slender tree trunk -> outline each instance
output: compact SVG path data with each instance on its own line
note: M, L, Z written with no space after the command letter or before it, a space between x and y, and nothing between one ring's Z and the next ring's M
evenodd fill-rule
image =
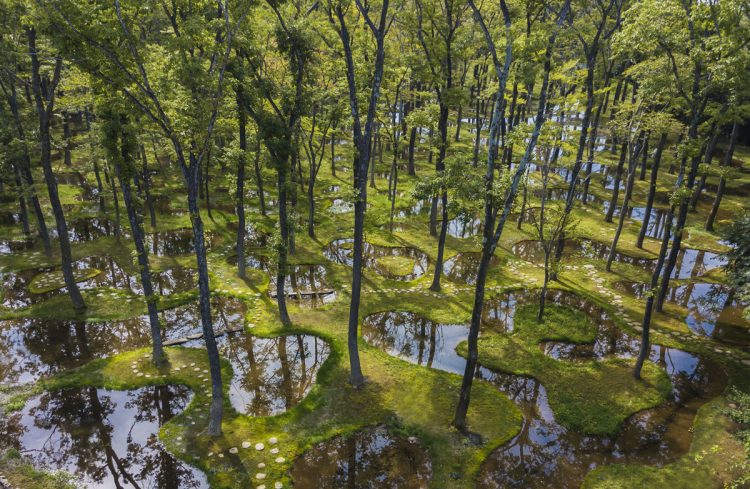
M59 82L62 68L62 60L58 58L55 65L53 79L43 84L36 46L36 32L34 28L26 28L32 65L32 87L34 95L39 123L39 138L41 149L41 161L53 214L55 218L61 255L61 266L66 287L74 309L77 313L81 313L86 309L86 305L81 294L73 273L71 251L66 220L59 197L57 183L51 164L51 141L50 130L51 116L53 112L55 91Z
M158 316L157 305L158 298L154 295L149 261L141 225L141 219L132 200L130 184L127 177L123 178L123 173L118 163L115 163L115 172L120 184L124 202L130 223L131 231L137 255L141 281L148 312L152 341L152 361L157 366L163 365L166 361L162 343L161 328ZM135 174L135 163L123 144L122 155L124 160Z
M278 225L281 233L281 242L278 246L276 287L277 303L279 311L280 319L283 325L290 326L291 322L286 305L286 296L285 285L287 270L287 258L289 243L289 226L287 212L287 167L290 161L286 160L277 162L278 197L279 219Z
M246 276L245 248L246 226L246 219L244 207L244 197L245 171L247 151L247 140L246 135L247 115L242 105L242 88L237 88L237 102L239 129L239 146L240 152L237 164L237 184L235 200L236 200L236 211L238 218L236 244L238 275L242 279Z
M200 212L198 190L200 186L199 178L201 165L199 159L194 153L190 153L190 165L185 165L181 147L177 141L173 140L187 182L188 194L188 206L193 232L195 253L198 271L199 305L203 333L208 357L211 382L211 401L209 415L208 435L213 436L220 436L222 431L223 403L223 392L220 359L212 324L210 298L209 276L206 252L204 228Z
M609 207L604 220L611 223L617 205L619 193L622 174L627 152L627 142L624 142L621 147L621 152L620 156L614 177L614 186ZM624 207L620 212L625 212Z
M66 110L62 112L63 135L64 143L63 141L64 151L64 163L67 167L72 165L71 150L71 134L69 122L69 115Z
M705 227L706 231L713 231L714 227L714 222L720 206L726 187L726 178L723 172L720 177L720 179L716 196L706 222ZM738 131L739 124L735 121L733 124L728 148L720 165L725 169L730 168L732 159L738 137L739 129Z
M21 222L23 231L26 236L30 236L30 228L25 195L26 193L18 166L16 163L12 163L14 174L15 182L18 194L19 208Z
M633 149L629 159L628 170L628 176L622 208L619 216L618 223L609 252L607 260L606 269L609 273L611 270L611 265L615 257L617 245L619 240L627 213L626 211L631 197L635 181L637 159L643 147L647 145L647 135L642 134Z
M647 132L645 136L645 140L642 151L642 158L640 170L639 180L644 181L646 176L648 155L649 143L650 132Z
M256 144L254 162L254 167L256 182L257 189L259 198L259 202L261 213L264 217L266 214L266 210L264 190L263 179L260 165L261 151L261 141L260 137L256 137Z
M415 176L416 174L415 164L414 160L416 139L417 135L417 127L412 127L410 131L408 151L408 160L407 171L410 176Z
M143 179L146 204L149 212L150 222L151 228L156 229L156 215L151 192L151 177L149 172L147 156L144 145L139 145L139 151L141 156L143 167Z
M642 248L643 244L648 228L650 221L650 216L655 198L658 180L658 174L662 153L666 144L667 138L667 133L662 133L658 142L652 166L649 189L645 210L644 217L639 233L636 244L637 248Z
M447 189L443 189L440 196L441 202L441 209L442 219L438 244L438 251L435 266L435 273L430 289L436 291L440 291L440 280L442 275L444 250L448 224L448 200ZM445 171L445 160L447 147L448 113L448 109L447 105L442 104L439 122L439 129L440 145L436 167L439 174Z
M690 210L695 213L698 202L705 187L707 176L707 170L701 173L702 174L698 184L695 189L691 197L690 204ZM711 139L708 144L705 155L704 163L707 167L711 165L713 157L721 132L717 126Z

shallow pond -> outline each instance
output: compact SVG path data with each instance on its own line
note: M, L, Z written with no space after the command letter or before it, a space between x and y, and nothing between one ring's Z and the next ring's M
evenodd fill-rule
M88 387L46 392L28 401L21 412L12 413L0 421L1 444L17 449L38 467L53 471L66 471L75 477L77 487L93 488L107 488L130 487L170 489L188 489L209 488L206 476L195 468L180 461L167 452L156 438L160 427L185 409L191 398L189 389L179 386L156 386L128 391L112 391Z
M591 259L606 260L609 254L610 246L607 244L592 240L584 239L574 240L570 239L566 240L562 258L568 260L578 257L582 257ZM544 250L541 242L537 240L523 240L514 244L512 248L513 254L522 259L533 263L544 264ZM655 260L648 258L636 257L617 251L614 258L615 262L630 264L642 268L650 269L653 265Z
M587 472L600 465L623 462L662 465L674 460L688 451L692 437L690 430L697 408L722 391L726 381L726 375L720 367L702 357L671 348L652 345L650 358L670 375L673 383L672 400L657 408L644 411L629 418L618 436L610 437L584 435L567 429L555 421L544 386L530 378L493 372L480 366L475 376L489 382L508 395L524 412L522 431L510 441L492 453L481 468L478 485L484 488L529 487L534 488L559 487L568 488L579 487ZM467 338L468 326L459 324L447 325L436 323L409 312L385 312L368 316L363 322L362 333L365 340L391 354L415 363L462 375L466 361L455 352L456 345ZM540 345L544 352L563 361L593 360L611 356L631 358L637 353L639 339L631 337L619 330L601 308L575 295L553 291L548 301L567 305L586 311L599 326L596 341L588 345L575 345L550 341ZM493 329L508 332L513 330L512 318L517 305L539 300L536 293L518 291L489 301L485 310L485 324Z
M426 254L417 248L400 246L392 247L380 246L365 242L363 252L363 269L371 270L389 279L406 281L413 280L422 276L426 273L429 264L429 260ZM323 251L325 257L336 263L352 266L353 260L353 239L339 239L330 243Z
M670 285L665 296L666 302L678 305L686 309L685 323L693 332L733 346L750 347L750 324L742 315L743 305L738 303L730 288L720 284L699 282L675 285ZM614 284L617 289L638 298L643 298L649 287L644 283L624 282Z
M330 488L373 489L425 489L429 486L432 470L431 463L428 455L415 438L406 438L390 433L385 427L374 427L361 430L347 436L339 436L316 445L310 450L295 460L291 473L295 488L309 489Z
M186 255L194 253L193 238L193 231L189 227L180 229L165 231L160 231L153 233L147 233L144 240L146 248L148 249L149 253L158 256L165 256ZM218 237L210 231L205 231L205 241L206 249L209 250L218 243Z
M443 265L443 270L446 276L451 280L458 283L463 283L471 285L475 285L481 257L481 252L461 252L446 260ZM490 267L496 267L500 260L494 254L490 262Z

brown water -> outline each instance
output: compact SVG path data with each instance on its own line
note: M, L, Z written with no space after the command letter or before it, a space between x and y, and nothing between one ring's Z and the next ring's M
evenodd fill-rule
M688 451L692 437L690 429L697 409L722 391L726 383L726 374L718 365L700 356L675 349L652 345L650 358L672 378L673 390L670 401L657 408L638 413L627 420L621 433L614 437L591 436L571 431L556 422L543 385L531 378L495 373L481 366L476 373L477 377L486 380L510 397L524 413L523 429L516 437L492 453L483 465L479 476L478 487L568 488L579 487L586 474L596 466L622 462L661 465L671 462ZM362 333L365 340L391 354L418 364L462 375L466 361L454 351L456 346L468 336L468 326L461 324L439 324L408 312L384 312L369 316L363 322ZM562 361L594 360L612 356L631 358L637 353L639 341L618 329L602 309L580 297L570 294L555 292L550 294L549 301L584 310L599 326L595 342L586 346L559 342L547 342L539 346L548 354ZM509 335L513 332L512 318L517 305L538 300L536 293L511 293L488 302L485 317L486 326Z
M295 488L300 489L340 488L361 489L425 489L429 487L432 471L431 463L428 455L415 438L406 438L390 433L386 428L378 426L361 430L347 436L339 436L318 444L295 460L291 473Z
M96 489L125 488L196 489L209 487L206 476L197 469L178 460L166 451L157 440L158 428L185 409L191 398L190 390L181 386L156 386L128 391L112 391L87 387L47 392L30 400L21 411L9 414L0 420L0 445L15 448L32 461L36 467L51 471L66 471L74 476L77 487Z
M426 254L417 248L399 246L393 247L381 246L365 243L363 253L363 269L372 271L389 279L409 281L423 276L426 272L429 264L429 260ZM351 266L353 261L352 239L339 239L330 243L323 251L325 257L334 262ZM412 270L404 274L396 274L383 262L390 257L401 257L413 260Z

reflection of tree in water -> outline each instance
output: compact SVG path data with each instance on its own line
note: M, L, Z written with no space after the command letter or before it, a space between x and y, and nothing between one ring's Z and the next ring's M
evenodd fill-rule
M316 373L329 354L329 348L326 342L314 336L306 335L290 335L273 338L259 338L248 335L238 335L232 337L223 347L223 355L227 357L231 363L234 371L230 392L230 399L238 411L257 416L271 415L288 409L299 403L309 391L315 380Z
M390 434L383 426L361 430L347 437L337 437L317 445L295 461L292 471L295 489L330 487L357 489L363 488L382 489L420 489L428 487L432 471L429 457L422 447L403 438Z
M417 248L399 246L395 247L379 246L366 242L363 246L363 268L372 270L385 277L397 280L413 280L425 274L430 261L426 254ZM324 257L336 263L352 266L353 260L353 239L339 239L330 243L324 250ZM413 259L414 264L411 272L403 275L393 274L387 265L380 263L379 258L404 257Z
M408 312L383 312L368 316L363 323L362 328L363 337L371 344L392 354L410 359L420 365L431 367L437 350L443 346L441 325L414 313Z
M4 383L13 385L32 381L41 377L79 366L93 359L108 356L118 351L149 345L149 336L139 317L134 319L104 323L91 323L51 320L33 319L11 320L0 322L0 384Z
M6 439L10 438L18 449L28 455L36 465L51 470L65 470L77 476L84 487L119 488L129 487L170 489L207 487L205 477L194 469L177 461L158 444L156 437L160 426L184 409L189 400L189 391L185 387L157 386L126 392L98 390L94 388L80 388L46 393L30 402L23 411L0 423L0 431Z

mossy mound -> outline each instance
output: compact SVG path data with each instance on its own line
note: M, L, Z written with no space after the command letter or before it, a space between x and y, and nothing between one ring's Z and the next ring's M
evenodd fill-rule
M66 287L63 275L61 269L48 272L40 273L33 277L28 287L29 291L36 294L42 294L60 289ZM76 269L72 271L76 282L82 282L95 277L102 272L95 268L88 268L84 269Z

